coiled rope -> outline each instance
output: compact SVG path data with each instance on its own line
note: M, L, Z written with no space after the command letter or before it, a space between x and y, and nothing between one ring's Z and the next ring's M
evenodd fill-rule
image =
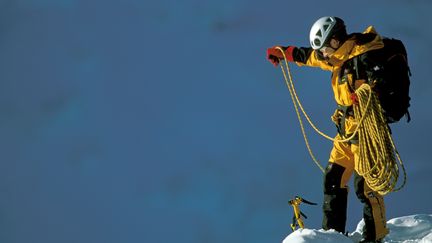
M378 99L376 95L368 84L361 85L355 92L359 100L359 104L354 106L354 117L358 122L356 129L350 137L342 139L336 139L327 135L319 130L314 124L305 111L299 99L295 89L290 69L288 62L285 62L285 67L281 64L281 69L295 109L306 146L311 157L314 162L324 174L324 169L314 155L310 146L304 127L299 108L304 116L314 130L322 136L332 141L341 142L348 142L358 134L359 144L359 157L355 167L356 172L363 177L370 188L382 195L402 189L407 182L406 170L395 145ZM399 164L403 172L403 182L399 187L395 188L399 177ZM282 48L277 47L282 53L286 61L285 53ZM396 162L396 158L399 163Z
M405 167L397 150L377 95L372 90L368 84L363 84L356 92L359 99L359 105L354 105L354 113L355 119L364 118L363 123L358 131L359 141L359 157L355 167L356 172L360 175L364 177L366 182L371 189L382 195L402 189L406 183L407 177ZM403 174L403 182L399 187L395 188L399 177L399 169L402 168ZM369 98L371 105L369 109L364 109Z

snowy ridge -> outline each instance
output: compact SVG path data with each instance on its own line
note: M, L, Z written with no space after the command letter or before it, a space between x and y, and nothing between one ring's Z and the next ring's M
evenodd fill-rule
M416 242L421 243L432 243L432 215L422 214L407 216L392 219L387 222L387 227L389 228L390 232L384 240L385 243L412 243ZM360 221L355 232L352 233L347 237L333 230L328 231L312 229L299 229L287 236L282 243L319 243L332 242L347 243L358 242L361 238L364 222Z

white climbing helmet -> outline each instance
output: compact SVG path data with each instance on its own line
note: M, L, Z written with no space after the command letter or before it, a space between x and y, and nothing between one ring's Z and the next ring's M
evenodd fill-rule
M345 25L342 19L335 17L327 16L319 18L316 22L315 22L311 28L310 33L310 43L312 48L316 50L322 48L333 34L343 28L345 31Z

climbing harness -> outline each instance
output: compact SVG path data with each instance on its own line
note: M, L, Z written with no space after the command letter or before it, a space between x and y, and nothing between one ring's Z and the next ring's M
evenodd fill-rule
M293 208L294 213L293 218L292 224L290 224L292 230L295 231L297 227L304 228L304 223L302 217L303 216L306 220L307 218L307 216L303 213L300 210L300 204L303 203L311 205L317 205L317 204L306 200L298 196L296 196L296 197L288 202Z
M311 149L304 127L302 118L299 109L314 130L323 137L335 142L347 142L358 138L358 143L360 151L359 155L359 159L354 168L358 174L364 177L367 184L371 189L382 195L402 189L406 183L406 170L394 143L387 123L378 99L369 84L363 84L354 92L359 99L358 105L353 105L354 113L354 117L358 124L353 133L348 137L344 137L341 139L336 139L327 135L319 130L313 123L305 111L299 99L294 86L290 68L287 62L285 61L285 66L281 65L281 69L294 106L307 149L312 159L324 174L324 169L314 155ZM401 167L403 172L403 182L399 187L395 188L399 177L399 167ZM282 48L278 47L276 48L282 52L285 60L287 59Z

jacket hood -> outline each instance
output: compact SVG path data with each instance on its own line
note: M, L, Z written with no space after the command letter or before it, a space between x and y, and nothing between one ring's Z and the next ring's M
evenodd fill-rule
M347 40L330 56L329 63L335 66L340 66L346 61L356 56L364 53L368 51L379 49L385 47L381 36L378 34L373 26L369 26L362 34L376 34L374 39L366 43L358 44L355 36Z

